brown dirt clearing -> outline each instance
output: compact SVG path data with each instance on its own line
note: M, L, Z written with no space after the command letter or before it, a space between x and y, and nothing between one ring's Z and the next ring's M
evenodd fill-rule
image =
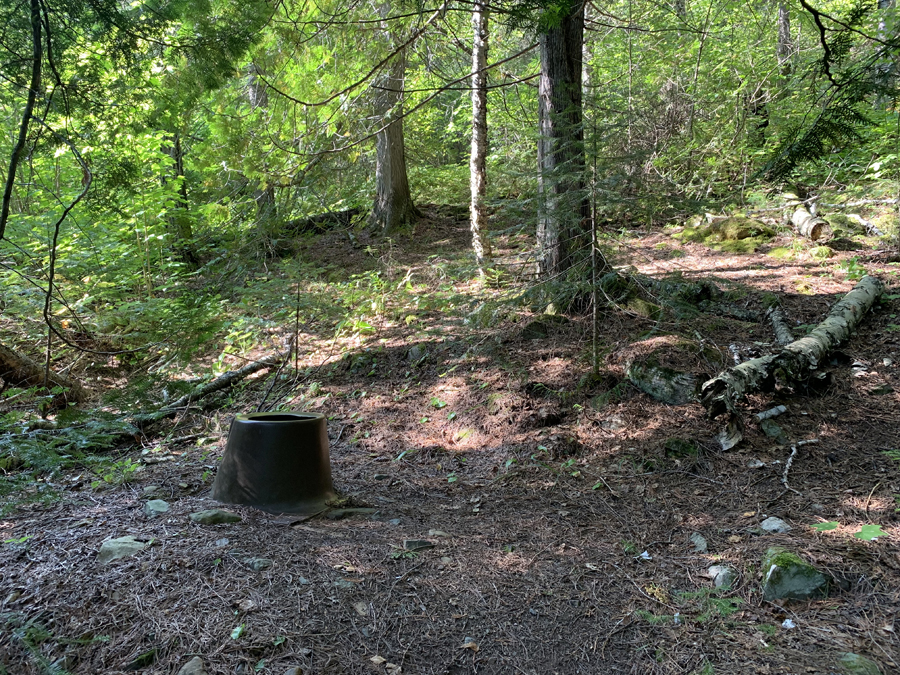
M783 402L789 412L776 419L792 442L816 437L820 443L801 448L790 472L791 493L780 482L790 448L779 447L750 422L744 443L724 453L714 441L722 422L707 420L700 405L665 406L621 381L615 353L645 335L683 334L747 359L773 348L772 327L705 313L684 321L666 311L658 321L620 310L607 310L600 325L606 375L597 382L581 382L590 369L590 316L552 324L545 339L524 339L527 312L508 310L488 329L464 324L464 313L426 302L412 321L386 315L371 336L342 338L306 331L301 368L314 367L305 378L278 383L269 401L328 414L334 487L354 505L376 508L376 514L334 519L327 514L301 523L240 506L241 523L203 527L188 520L188 513L215 506L208 496L231 416L256 409L272 382L265 373L241 388L226 408L204 412L195 407L155 433L121 455L145 463L131 482L104 490L92 488L90 476L66 475L52 480L63 499L47 506L23 504L0 521L0 664L11 675L53 672L173 674L194 655L202 656L208 674L359 673L837 673L840 652L858 652L878 662L884 673L900 672L900 554L896 496L900 493L900 345L897 267L873 251L842 252L822 263L799 254L788 261L760 253L734 255L637 231L615 240L616 260L646 274L712 279L722 288L742 292L742 307L757 308L764 293L777 295L792 326L818 323L862 267L886 281L886 297L831 366L831 387L814 395L783 391L756 396L744 406L749 415ZM409 250L396 244L390 251L391 279L417 278L461 296L476 286L441 275L441 264L465 253L467 224L434 211L417 229ZM828 599L784 604L765 602L760 591L760 557L773 544L789 546L835 579ZM319 238L303 254L347 270L372 269L386 261L334 231ZM101 566L96 560L101 541L130 534L152 544L136 555ZM524 234L497 238L500 266L519 274L530 246ZM727 562L740 574L733 590L714 593L706 568ZM153 484L172 509L156 519L144 517L145 489ZM780 516L794 528L787 534L764 534L758 526L766 516ZM852 534L865 524L879 524L887 535L865 542ZM698 451L684 456L665 448L671 438L692 442ZM405 539L429 539L435 548L410 553L402 548ZM708 552L695 552L689 537L697 531L708 541ZM815 532L810 524L839 521L835 531ZM271 567L254 572L249 558L271 559Z

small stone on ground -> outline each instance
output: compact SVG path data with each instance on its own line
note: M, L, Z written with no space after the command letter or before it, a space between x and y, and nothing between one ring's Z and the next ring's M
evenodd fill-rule
M170 507L168 503L160 499L154 499L145 503L144 508L144 514L149 518L153 518L168 512Z
M191 513L189 517L194 522L204 525L222 524L240 522L243 517L233 512L221 509L209 509L202 511Z
M690 535L690 541L694 546L694 551L700 553L704 553L708 552L708 544L706 539L699 532L695 532Z
M207 675L205 670L203 661L199 656L195 656L189 661L178 671L177 675Z
M882 675L882 671L875 662L867 658L851 652L847 652L842 655L840 659L839 664L843 671L842 675Z
M806 600L827 595L828 587L828 579L814 567L795 554L779 547L772 547L766 553L763 560L763 591L765 600Z
M411 539L403 541L403 548L410 551L419 551L434 548L435 544L433 542L426 540Z
M147 546L146 542L137 541L134 536L119 537L121 538L111 539L103 542L99 551L98 560L101 564L106 564L114 560L130 556L142 550Z
M760 526L764 531L771 533L786 533L792 530L791 526L781 519L776 517L769 517L762 522Z

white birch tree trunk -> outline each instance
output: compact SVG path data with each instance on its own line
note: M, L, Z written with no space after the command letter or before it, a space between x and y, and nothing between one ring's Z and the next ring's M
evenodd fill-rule
M487 188L487 170L486 163L488 147L487 136L487 85L488 15L484 3L476 1L473 7L472 23L474 36L472 54L472 135L470 161L470 224L473 249L480 274L484 277L484 266L489 262L491 253L489 244L484 236L487 220L485 203Z
M781 1L778 6L777 30L778 30L776 54L782 76L787 76L791 74L792 66L793 45L791 37L790 15L788 5Z

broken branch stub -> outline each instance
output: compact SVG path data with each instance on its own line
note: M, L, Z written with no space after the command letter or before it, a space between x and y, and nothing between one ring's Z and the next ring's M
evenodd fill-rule
M874 277L866 276L832 308L827 318L823 321L808 335L785 346L779 352L747 361L729 369L703 384L700 398L710 417L735 410L736 403L749 394L758 391L768 391L774 388L776 376L787 383L795 383L800 381L818 366L833 349L849 338L863 317L882 295L884 288L882 282Z

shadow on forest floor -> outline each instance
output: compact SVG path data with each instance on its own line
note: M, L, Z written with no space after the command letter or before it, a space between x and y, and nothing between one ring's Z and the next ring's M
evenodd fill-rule
M418 228L409 247L351 240L337 232L312 240L299 255L315 267L329 263L343 275L386 269L393 289L409 276L421 309L387 305L368 330L336 338L326 322L305 331L299 380L291 371L247 381L225 408L205 413L192 410L123 455L143 464L124 484L100 490L74 471L44 481L63 498L48 506L21 506L0 519L2 579L0 662L9 673L42 673L53 663L71 673L118 672L173 673L193 655L201 655L209 674L309 672L314 673L663 673L836 672L841 652L859 652L880 663L884 673L900 669L900 644L893 622L900 609L897 506L900 482L896 425L900 415L900 339L895 267L867 265L890 285L887 298L843 349L848 363L833 367L831 387L814 397L783 391L749 397L748 414L785 403L789 411L777 420L791 442L817 438L794 459L787 492L781 481L790 449L776 444L751 423L739 447L722 453L715 439L722 422L707 419L700 404L665 406L623 381L615 354L640 337L675 332L752 354L771 348L770 327L702 313L685 320L667 312L658 321L615 310L605 314L598 334L606 378L584 381L591 368L591 318L573 315L532 340L523 330L533 316L518 306L496 304L492 321L465 323L475 307L496 294L450 272L465 266L466 223L437 217ZM334 486L355 505L375 508L375 514L296 521L241 507L239 524L203 526L188 521L188 513L213 506L208 494L231 416L255 409L263 398L284 408L320 411L328 416ZM775 260L762 254L726 255L689 243L678 257L660 261L653 237L634 238L622 244L616 261L647 273L721 278L741 290L749 307L765 292L777 296L792 324L815 324L853 283L840 269L847 253L823 264ZM761 555L774 544L797 551L834 579L829 599L784 604L764 601L760 589ZM152 543L137 555L102 566L95 559L101 541L125 534ZM495 239L500 261L522 262L530 251L525 234ZM732 590L715 590L705 572L713 564L732 564L739 576ZM170 503L169 513L149 520L141 509L151 494ZM793 526L786 534L765 534L758 524L775 515ZM879 524L886 534L871 542L852 537L862 524ZM434 547L414 552L403 547L407 539L427 539ZM836 520L838 529L820 534L809 526ZM271 565L255 572L248 559L267 559ZM701 534L708 549L698 551L689 537ZM895 390L875 396L876 384Z

